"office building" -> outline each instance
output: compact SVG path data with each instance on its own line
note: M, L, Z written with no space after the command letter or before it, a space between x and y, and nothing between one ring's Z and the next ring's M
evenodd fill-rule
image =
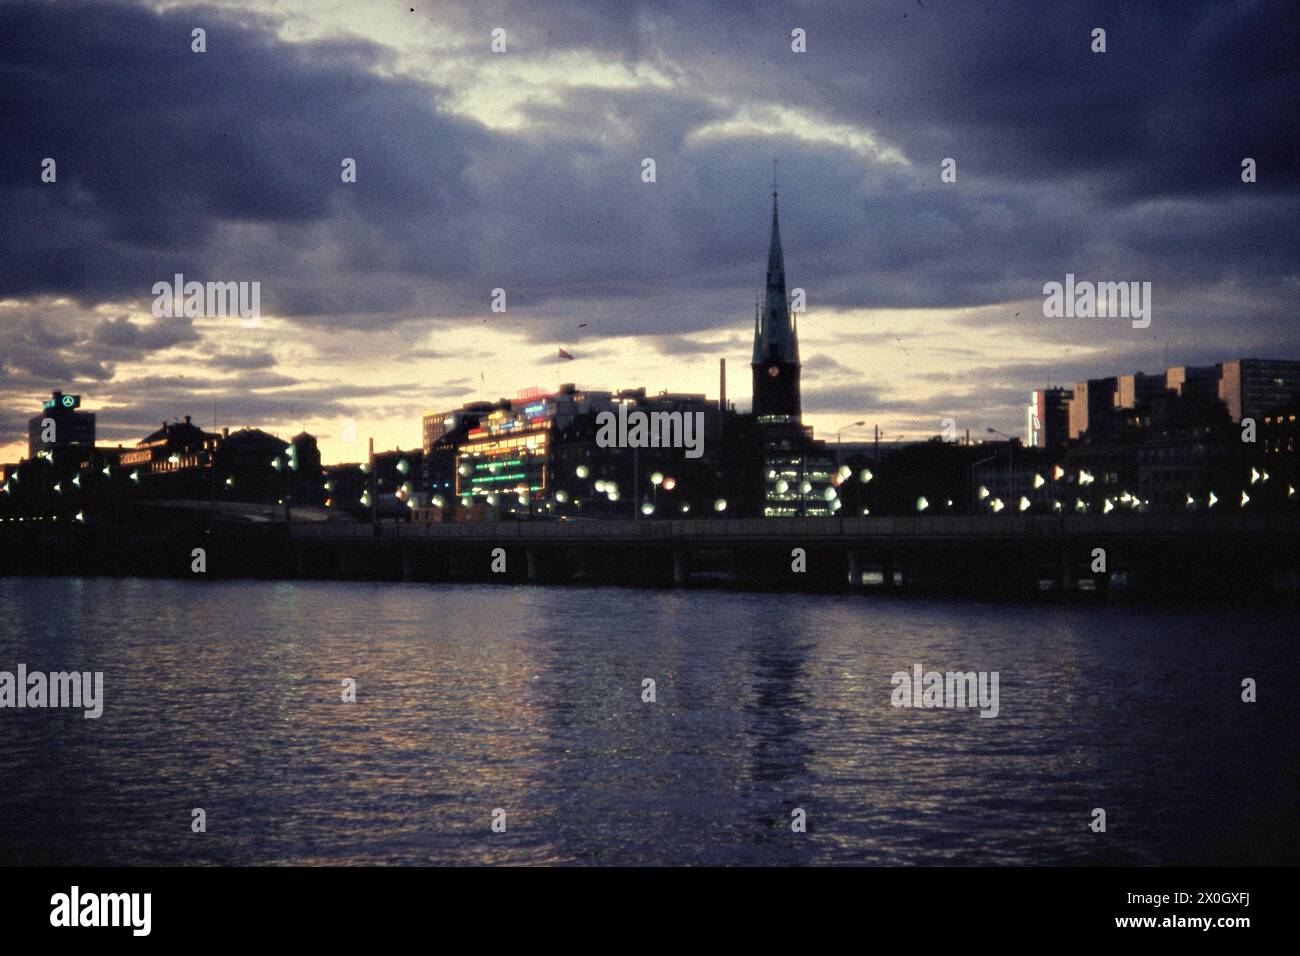
M1070 401L1072 394L1070 389L1057 387L1034 390L1031 394L1031 400L1027 408L1026 443L1028 447L1043 448L1064 446L1070 437Z
M51 398L45 401L42 412L28 420L28 458L35 459L38 453L48 449L74 447L92 449L95 442L95 414L76 410L80 407L81 396L54 391Z

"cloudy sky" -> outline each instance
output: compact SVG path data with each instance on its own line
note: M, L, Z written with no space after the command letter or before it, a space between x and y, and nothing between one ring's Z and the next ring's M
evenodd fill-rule
M971 429L1021 430L1028 390L1088 376L1247 356L1299 357L1300 112L1295 48L1300 9L1294 2L976 3L963 0L792 3L373 0L235 0L206 3L0 2L0 461L25 455L25 423L53 388L81 393L105 443L133 443L161 421L191 413L201 423L317 433L327 460L358 460L370 434L379 447L418 447L422 412L559 384L717 392L718 359L729 360L729 397L747 408L753 304L764 283L773 159L778 159L787 276L808 295L800 324L805 416L823 437L860 418L896 437L935 434L946 416ZM1144 330L1122 319L1044 318L1042 286L1070 272L1084 280L1152 282L1153 320ZM238 318L153 318L153 284L179 273L192 280L261 282L261 326L245 329ZM492 289L506 289L506 313L491 312ZM1256 160L1258 182L1242 183L1243 158ZM191 51L193 28L206 30L206 53ZM356 159L357 182L342 182L343 159ZM56 182L40 180L45 157L56 159ZM943 159L956 160L956 182L941 182ZM1094 28L1106 29L1106 52L1092 53ZM806 53L791 50L794 29L806 31ZM655 183L642 181L643 159L655 160ZM492 30L504 30L505 52L492 52Z

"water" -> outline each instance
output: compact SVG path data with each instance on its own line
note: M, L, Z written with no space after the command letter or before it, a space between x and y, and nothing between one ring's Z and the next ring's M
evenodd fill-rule
M103 670L106 704L99 721L65 710L0 710L0 863L133 864L493 863L708 864L1300 863L1295 807L1300 773L1298 670L1293 620L1282 611L1200 610L683 591L390 584L0 578L0 670ZM982 720L974 710L907 710L890 707L891 675L917 662L929 668L1000 671L1000 716ZM1240 702L1241 678L1259 682L1259 704ZM1105 835L1087 830L1094 806L1108 811ZM808 833L791 833L792 809L807 811ZM357 680L358 702L341 702L341 680ZM206 809L207 833L190 832L194 807ZM645 676L657 681L657 703L640 700ZM490 832L493 808L506 810L506 833Z

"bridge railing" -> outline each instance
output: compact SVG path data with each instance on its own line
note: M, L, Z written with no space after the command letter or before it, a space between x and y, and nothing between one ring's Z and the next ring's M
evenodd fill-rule
M523 521L430 524L406 523L315 523L289 526L292 538L304 540L397 539L475 541L623 541L636 542L769 540L906 539L1042 539L1060 537L1194 537L1237 536L1300 537L1300 514L1235 513L1176 515L1133 514L1046 516L926 516L902 517L651 520Z

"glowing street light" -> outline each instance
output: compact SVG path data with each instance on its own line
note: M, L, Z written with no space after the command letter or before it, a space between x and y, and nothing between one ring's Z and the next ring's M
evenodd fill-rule
M916 508L918 512L924 512L929 507L929 503L925 496L920 496L916 502Z
M1032 505L1030 501L1026 496L1021 496L1019 503L1019 511L1024 512Z

